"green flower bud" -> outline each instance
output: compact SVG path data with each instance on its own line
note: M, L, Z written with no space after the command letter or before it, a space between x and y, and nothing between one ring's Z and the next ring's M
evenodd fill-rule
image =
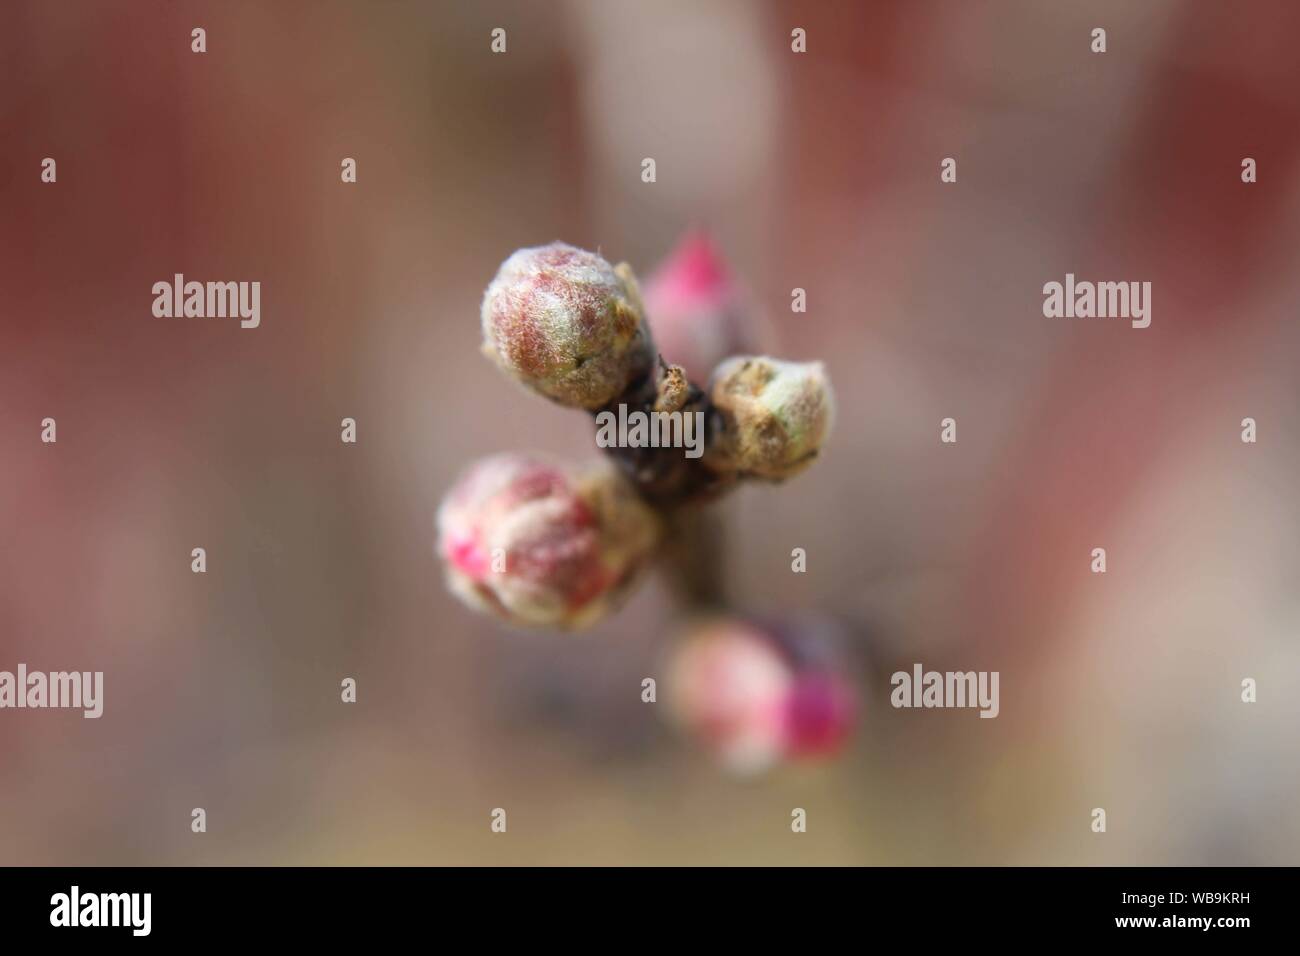
M713 471L776 481L790 477L807 467L819 452L831 429L834 410L831 386L821 362L802 363L786 362L766 357L737 357L725 360L715 370L708 389L715 414L715 428L705 460Z

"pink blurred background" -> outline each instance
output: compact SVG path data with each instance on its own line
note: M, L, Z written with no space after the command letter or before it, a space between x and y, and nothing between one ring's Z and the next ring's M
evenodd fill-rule
M0 864L373 863L1295 863L1300 845L1300 509L1297 505L1300 269L1300 6L1287 2L586 3L13 2L0 11L0 448L0 668L104 670L106 714L0 711ZM836 431L822 461L784 488L745 488L723 504L727 588L739 611L820 610L854 621L862 721L840 759L740 780L723 772L640 700L640 679L658 674L677 613L663 584L651 581L615 616L584 635L511 632L450 598L431 550L433 510L465 462L507 448L593 455L592 431L580 416L528 397L478 356L478 301L501 260L518 247L562 239L649 272L689 227L708 227L765 317L773 355L826 361L840 402ZM918 661L938 670L1000 670L1001 716L890 708L888 673ZM1153 282L1153 323L1043 318L1041 288L1065 276ZM179 271L196 280L261 280L262 323L152 317L151 285ZM489 833L491 808L508 809L508 835ZM808 574L790 573L791 547L808 550ZM357 158L358 183L339 183L341 158ZM339 442L341 418L358 420L357 445ZM1108 549L1108 573L1088 572L1094 546ZM958 183L940 184L939 162L957 158ZM208 833L190 833L190 808L206 808ZM339 703L344 676L358 679L358 703ZM58 160L58 184L39 182L43 157ZM958 443L938 442L945 416L958 419ZM44 417L58 419L58 444L39 442ZM807 289L808 313L790 313L791 288ZM1258 420L1258 444L1239 441L1244 416ZM1107 808L1108 833L1090 832L1092 807ZM507 29L508 53L490 53L490 30ZM1108 53L1089 52L1094 26L1108 30ZM808 833L789 832L794 806L808 810ZM1259 183L1240 182L1244 156L1258 160ZM194 26L207 29L207 54L189 52ZM210 570L191 574L190 549L202 546ZM1258 703L1240 702L1244 677L1259 681ZM790 52L792 28L807 30L808 53ZM657 183L640 181L645 156L657 159Z

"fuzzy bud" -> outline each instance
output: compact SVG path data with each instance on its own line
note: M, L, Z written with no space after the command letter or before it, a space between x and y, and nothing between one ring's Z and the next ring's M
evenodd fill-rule
M692 381L703 384L714 367L728 356L751 351L755 346L756 333L749 305L707 233L694 233L685 238L644 284L643 295L656 346L666 361L681 365Z
M765 357L736 357L726 360L716 368L708 388L715 413L717 427L705 461L715 471L775 481L783 480L803 470L813 461L830 432L834 413L833 397L828 377L821 362L801 363L787 362Z
M578 629L596 621L619 600L650 556L659 536L658 520L614 470L603 462L577 473L536 457L504 453L478 462L464 473L439 508L437 552L445 564L448 587L470 606L495 613L520 625Z
M653 368L655 354L635 278L626 263L615 267L598 255L558 242L545 246L518 250L505 261L485 293L481 313L485 353L508 374L547 397L563 405L596 410L620 396L629 384Z

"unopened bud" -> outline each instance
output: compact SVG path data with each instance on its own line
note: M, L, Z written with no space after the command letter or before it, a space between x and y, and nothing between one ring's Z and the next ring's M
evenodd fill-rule
M481 313L485 353L510 375L559 404L595 410L616 399L632 382L652 369L655 355L635 278L627 264L614 267L599 255L559 242L545 246L518 250L505 261L485 293Z
M847 681L830 671L811 671L799 674L792 687L786 705L786 729L787 751L792 758L809 758L829 755L838 751L850 735L856 717L856 695Z
M781 759L785 748L789 696L794 674L773 643L742 620L722 618L697 628L676 650L669 671L670 706L672 714L685 731L716 756L724 766L739 773L760 773Z
M741 356L728 359L715 368L708 392L716 413L717 428L705 460L713 470L777 481L790 477L810 465L830 433L834 412L833 397L828 377L821 362L795 363L770 358Z
M749 352L757 346L752 310L707 233L696 233L686 236L644 284L643 296L656 347L665 360L682 366L691 380L703 386L712 369L727 356Z
M779 762L829 757L840 750L853 731L858 711L857 692L846 676L839 645L842 632L835 622L803 614L762 622L733 617L712 618L689 625L683 640L675 647L669 668L670 712L682 728L729 769L744 773L759 772Z
M471 606L495 613L517 624L576 629L591 624L614 606L648 560L659 536L657 519L616 472L603 462L577 473L533 456L502 454L478 462L463 474L438 511L438 551L445 564L448 587Z

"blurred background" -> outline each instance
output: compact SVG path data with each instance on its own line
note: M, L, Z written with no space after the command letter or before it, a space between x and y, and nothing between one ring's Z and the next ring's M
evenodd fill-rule
M1300 6L1289 2L878 2L186 2L8 2L0 18L0 669L105 671L105 715L94 721L69 711L0 711L1 864L778 864L1295 864L1300 846L1300 509L1297 505L1300 269ZM663 582L652 579L614 616L582 635L511 631L448 596L431 546L437 502L466 462L507 448L537 449L576 459L596 453L584 418L524 394L478 354L480 295L514 249L562 239L649 273L691 227L708 228L763 321L772 355L826 361L838 395L837 431L817 465L782 488L746 487L719 506L727 591L739 613L817 611L851 623L853 645L844 665L861 698L856 734L839 757L737 778L640 700L641 678L658 675L680 613ZM935 670L1000 670L1001 714L891 709L888 674L917 662ZM1088 279L1152 281L1152 321L1044 319L1041 287L1069 272ZM152 317L152 284L179 272L194 280L260 280L262 323ZM493 807L509 811L508 835L489 832ZM940 419L958 420L958 443L939 443ZM808 833L790 833L790 808L807 809ZM1108 573L1090 574L1092 548L1108 549ZM339 442L341 418L357 419L357 444ZM957 159L958 183L939 183L942 158ZM358 183L340 183L341 158L357 159ZM808 573L791 574L791 548L807 549ZM208 833L190 832L191 807L207 810ZM192 548L207 548L208 573L190 572ZM39 442L44 417L57 419L58 444ZM58 184L39 182L45 156L57 159ZM1258 160L1258 184L1240 182L1245 156ZM1245 416L1258 420L1258 444L1240 442ZM1094 26L1108 30L1108 52L1089 51ZM1108 833L1091 832L1091 808L1106 808ZM807 289L807 313L790 312L792 288ZM195 26L207 29L207 54L189 51ZM1258 703L1240 702L1244 677L1258 681ZM357 704L338 698L346 676L358 680ZM807 30L807 54L790 52L794 27ZM489 51L494 27L507 30L507 53ZM642 158L656 159L657 182L641 182Z

